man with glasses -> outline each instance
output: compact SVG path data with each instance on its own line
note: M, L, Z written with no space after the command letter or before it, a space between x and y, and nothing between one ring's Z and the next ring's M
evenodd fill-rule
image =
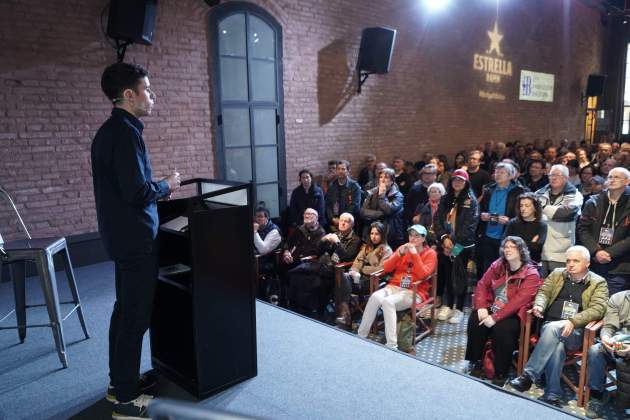
M541 258L543 267L543 273L545 277L555 269L564 267L566 259L565 251L575 244L575 237L576 223L581 211L583 200L581 193L569 182L569 172L566 166L557 164L552 166L549 172L549 184L537 191L536 196L543 209L543 221L547 222L548 230L547 238L543 246Z
M609 291L611 295L630 288L630 187L630 171L624 168L618 167L611 169L607 178L608 189L590 197L585 206L578 225L578 233L580 241L588 248L592 256L591 269L598 274L607 279Z
M428 187L437 180L437 167L433 164L427 164L420 170L420 179L414 183L405 197L404 210L404 217L406 225L411 225L412 219L417 208L424 206L428 199Z

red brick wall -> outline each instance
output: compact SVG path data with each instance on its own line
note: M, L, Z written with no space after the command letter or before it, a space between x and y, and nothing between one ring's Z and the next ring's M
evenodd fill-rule
M487 140L504 141L542 137L580 139L584 115L579 96L588 74L600 71L603 31L596 12L575 1L551 1L505 2L498 11L503 53L513 66L513 76L500 86L507 100L493 103L478 97L478 91L485 87L482 74L473 70L473 53L484 53L490 44L486 31L492 29L496 12L493 2L477 0L456 5L445 13L428 16L415 0L387 0L374 3L356 0L262 0L255 2L276 17L284 29L284 84L287 178L291 190L299 170L306 166L321 174L329 157L344 157L357 164L369 150L385 161L397 153L416 161L424 151L445 152L451 157L455 151ZM0 142L0 183L12 193L34 235L77 234L96 230L89 157L90 140L111 109L100 90L100 74L105 66L115 60L115 52L108 46L100 28L100 16L106 0L12 0L0 2ZM185 177L214 175L212 108L208 46L207 7L202 0L160 0L153 47L131 45L125 59L147 66L158 97L154 115L146 118L145 137L157 177L176 167ZM354 68L362 28L379 25L399 29L390 74L370 77L357 96ZM520 68L556 74L553 104L517 101ZM15 237L16 227L4 205L0 205L0 231Z

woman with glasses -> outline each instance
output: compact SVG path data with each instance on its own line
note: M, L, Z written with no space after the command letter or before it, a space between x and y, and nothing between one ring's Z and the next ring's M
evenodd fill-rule
M396 312L409 308L413 305L411 286L413 282L422 281L418 288L418 300L423 301L427 299L430 285L429 276L435 271L437 264L437 253L425 243L427 231L423 225L413 225L408 230L409 241L401 246L388 258L383 263L384 272L393 274L386 286L371 295L365 309L358 331L358 336L366 338L376 316L378 309L382 309L385 323L385 329L386 345L391 348L397 348L397 319Z
M536 266L531 263L529 252L525 242L517 236L507 236L501 243L499 259L493 262L476 286L472 311L468 321L467 334L467 344L465 358L471 365L470 375L478 377L482 376L482 362L483 352L487 339L492 338L492 350L494 354L494 376L491 381L496 385L503 386L507 378L514 350L517 348L521 322L525 320L526 312L531 308L536 293L542 282Z

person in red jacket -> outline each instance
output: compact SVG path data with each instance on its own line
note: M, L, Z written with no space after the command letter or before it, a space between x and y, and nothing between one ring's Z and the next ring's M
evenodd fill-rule
M422 281L418 288L418 292L420 301L427 299L430 285L429 277L436 270L437 262L437 253L424 242L428 231L424 226L416 224L408 228L409 241L398 248L390 257L383 261L383 268L386 273L393 273L387 286L373 293L370 297L365 309L358 331L359 336L365 338L368 334L379 308L382 308L385 324L386 345L391 348L397 348L396 317L396 312L412 307L413 294L410 288L413 282Z
M513 352L517 348L521 322L525 319L527 310L531 309L534 298L542 282L536 265L531 262L529 251L523 239L516 236L507 236L501 243L499 259L494 261L478 283L475 290L472 313L469 318L467 332L468 337L465 358L473 365L469 373L473 376L481 377L482 369L481 361L486 341L492 337L492 348L494 355L494 366L495 374L492 381L495 385L503 386L507 378Z

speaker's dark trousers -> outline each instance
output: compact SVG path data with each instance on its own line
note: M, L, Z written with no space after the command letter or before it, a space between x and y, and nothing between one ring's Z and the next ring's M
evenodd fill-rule
M505 376L508 374L514 350L516 350L520 333L520 319L516 314L497 322L492 328L488 328L484 325L479 326L479 322L477 311L473 310L468 321L467 332L468 336L465 356L465 360L475 363L480 362L483 355L483 351L488 338L492 338L492 347L494 354L494 361L495 375L500 376Z
M115 259L115 277L116 299L112 313L109 334L109 363L111 384L115 387L115 393L118 401L126 402L136 398L139 394L138 389L138 382L142 348L143 337L150 324L158 272L157 241L153 241L152 249L136 253L127 257Z

